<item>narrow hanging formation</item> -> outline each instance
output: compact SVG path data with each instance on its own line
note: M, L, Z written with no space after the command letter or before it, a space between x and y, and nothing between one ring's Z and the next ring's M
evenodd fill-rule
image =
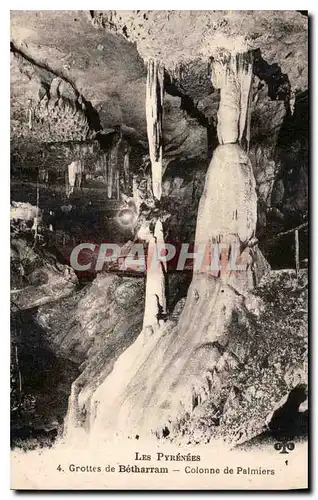
M163 159L162 128L162 120L164 89L164 69L158 62L150 59L148 63L146 94L146 112L147 130L152 177L152 188L154 197L160 201L162 193L162 180L163 170L162 163ZM165 280L165 269L164 265L160 260L159 254L164 244L162 221L158 218L155 225L154 234L150 239L148 247L145 307L143 327L151 327L153 330L160 326L161 320L165 317L166 313Z
M48 183L49 179L49 173L47 168L39 168L39 181L44 183Z
M217 117L217 130L219 143L222 144L241 142L245 133L246 137L250 136L249 127L248 110L252 79L252 55L249 51L248 53L239 54L221 57L212 61L212 81L214 88L220 89L220 102Z
M67 177L66 182L66 195L69 199L69 197L74 191L74 187L81 187L82 181L82 175L84 171L82 162L79 160L75 161L74 161L68 165Z
M124 159L124 163L123 167L124 175L124 184L126 189L128 189L130 184L130 149L129 147L125 150Z
M117 148L113 148L110 152L109 157L108 155L107 182L107 195L109 199L111 199L113 194L114 173L116 171L117 165Z
M34 240L36 243L38 236L39 217L39 183L37 180L37 192L36 211L36 215L35 215L33 224L32 229L34 232Z
M146 92L146 111L147 131L149 147L149 151L152 173L152 182L153 194L157 200L161 200L162 188L162 162L163 156L162 135L162 117L163 111L164 83L164 69L158 62L150 59L148 62L148 66Z
M105 179L107 186L107 195L108 199L120 199L120 176L122 175L123 165L120 159L120 147L121 139L119 139L117 143L111 148L107 155L105 173Z
M250 136L250 124L251 104L250 100L252 93L252 55L249 51L247 54L238 54L236 57L236 65L237 79L239 83L240 87L240 108L239 131L239 141L241 145L244 133L248 143Z

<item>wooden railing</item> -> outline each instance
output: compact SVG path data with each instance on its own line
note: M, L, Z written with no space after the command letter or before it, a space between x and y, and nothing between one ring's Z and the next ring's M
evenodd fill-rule
M300 231L305 228L308 227L308 222L306 222L296 227L286 231L279 233L269 240L269 241L273 241L289 234L294 233L295 241L295 264L296 274L298 277L300 268L299 251L299 231Z

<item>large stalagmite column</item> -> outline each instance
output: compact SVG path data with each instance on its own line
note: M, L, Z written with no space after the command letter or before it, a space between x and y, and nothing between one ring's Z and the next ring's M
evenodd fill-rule
M163 86L164 71L162 66L156 61L150 59L148 62L147 73L146 98L146 112L147 130L152 176L152 189L155 198L160 201L162 193L162 178L163 172L162 163L163 157L162 134ZM164 244L162 222L158 219L155 226L154 235L149 242L148 249L146 288L145 309L143 327L151 326L154 329L158 327L160 323L160 318L166 311L165 284L165 278L163 264L159 261L158 248L158 244Z
M257 204L256 185L251 163L241 144L243 137L249 138L248 123L248 112L249 96L252 78L252 62L250 54L240 54L212 61L212 82L214 87L220 89L220 101L218 113L217 133L220 145L215 150L207 173L204 190L199 206L196 231L196 244L203 243L209 244L222 243L236 248L238 256L246 248L240 264L247 266L246 272L231 273L231 276L227 276L233 286L242 291L247 288L253 287L254 280L252 272L252 255L249 246L254 240L257 218Z

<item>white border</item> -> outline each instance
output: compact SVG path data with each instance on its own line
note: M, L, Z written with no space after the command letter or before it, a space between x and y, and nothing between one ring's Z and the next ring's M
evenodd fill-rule
M0 281L1 285L1 354L3 358L0 364L1 395L0 428L3 434L1 442L1 455L0 468L1 472L0 487L3 493L3 498L7 498L9 485L9 349L9 202L10 198L9 191L10 178L9 173L9 111L10 102L9 79L9 47L10 27L9 10L75 10L104 9L131 10L137 8L130 2L121 0L104 2L95 2L91 5L84 1L57 0L48 6L37 0L27 2L20 0L9 2L9 7L3 8L0 17L1 81L1 126L0 133L2 148L0 171L1 206L0 227L1 255L2 268ZM312 37L311 42L312 66L311 71L312 75L311 88L312 128L311 193L313 203L311 212L312 226L311 232L312 238L312 246L311 257L314 262L312 276L313 280L311 297L312 301L311 348L311 367L312 371L311 388L311 410L315 410L315 395L318 386L317 379L318 347L315 309L318 295L318 270L315 260L315 253L318 231L318 197L315 171L318 167L315 146L318 142L318 130L316 126L317 110L317 102L315 91L318 79L316 59L317 51L317 34L313 32L316 27L317 2L311 1L302 7L308 10L312 17L311 24ZM184 1L161 0L160 2L138 1L138 9L169 10L183 9L202 10L210 10L215 6L209 2L201 0L192 3ZM299 9L301 2L292 0L287 1L267 0L264 5L250 1L242 0L239 4L239 10L261 10L295 10ZM316 429L312 429L312 437L316 443L311 443L315 467L311 470L317 470L317 434ZM232 0L223 0L221 4L223 9L232 10L237 10L238 3ZM84 497L94 498L96 494L87 492ZM213 498L220 498L222 493L213 493ZM200 493L191 493L190 497L199 497ZM60 494L60 498L69 497L70 494ZM36 494L37 498L43 498L45 494ZM315 473L311 479L315 486ZM277 497L281 494L271 494L272 498ZM161 494L170 497L175 494ZM312 418L312 426L317 418ZM35 496L34 492L25 496ZM248 497L254 497L258 494L252 494ZM10 497L15 493L9 492ZM107 496L116 496L108 493ZM75 492L71 496L79 494ZM142 495L137 493L133 496Z

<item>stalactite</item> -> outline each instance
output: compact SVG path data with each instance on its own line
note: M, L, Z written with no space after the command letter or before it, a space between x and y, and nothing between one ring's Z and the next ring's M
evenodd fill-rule
M39 181L42 182L47 183L48 181L48 169L46 168L40 168L39 171Z
M251 119L252 113L253 93L253 87L251 84L249 95L247 111L246 126L246 135L247 149L247 153L249 153L250 145L250 133Z
M111 151L110 156L109 166L108 177L108 198L112 198L113 179L114 172L114 168L113 155Z
M68 167L66 186L66 194L68 198L73 192L75 185L75 177L76 179L75 172L75 162L72 162Z
M246 54L239 54L236 56L237 66L236 73L237 71L237 79L240 85L240 108L239 131L239 142L241 143L243 136L245 130L246 132L246 137L249 131L247 131L248 119L247 120L249 106L250 102L250 97L252 86L252 56L250 52Z
M109 199L116 197L117 199L117 182L118 160L118 145L116 144L111 150L109 155L108 168L107 191L107 195Z
M294 113L295 107L296 96L295 98L295 92L292 92L289 100L289 104L291 115L295 114Z
M77 187L81 187L82 181L82 177L83 171L84 171L82 162L80 160L74 161L68 165L68 168L66 182L66 194L68 198L74 191L75 186Z
M29 130L32 130L32 124L33 114L33 110L30 108L28 111L28 122Z
M110 170L111 154L110 151L107 155L106 166L106 175L105 179L107 190L107 197L110 198L111 198L111 191L109 186Z
M32 229L34 232L34 241L36 241L38 237L39 216L39 186L37 181L37 195L36 208L36 212L33 223Z
M108 165L109 159L109 155L108 153L104 155L104 178L106 186L107 186L108 180Z
M233 55L212 61L212 82L214 87L220 89L220 103L218 113L218 119L217 130L219 143L222 144L241 142L245 130L250 90L252 78L252 55L249 53Z
M129 160L130 155L130 151L128 148L125 152L124 159L124 163L123 167L124 173L124 180L125 190L127 191L129 190L130 182L130 158Z
M136 207L137 213L138 215L139 213L140 207L143 201L138 188L138 177L135 175L133 175L132 186L132 196Z
M107 158L107 154L103 154L105 155L102 155L100 162L101 161L103 175L103 179L106 186L107 186L107 162L108 162Z
M152 171L152 188L154 196L159 200L160 200L162 192L162 159L163 155L162 138L162 121L163 103L164 87L163 83L164 77L164 71L162 66L156 61L150 59L148 62L147 85L146 90L146 109L147 131L149 147L149 152Z
M116 175L116 199L119 200L120 198L120 171L119 173L118 165L117 164Z
M295 231L295 256L296 274L297 278L299 275L299 271L300 267L299 262L299 231L297 228Z
M19 361L18 351L18 347L16 345L15 348L15 357L16 365L18 373L19 387L19 398L21 401L22 391L22 378Z

